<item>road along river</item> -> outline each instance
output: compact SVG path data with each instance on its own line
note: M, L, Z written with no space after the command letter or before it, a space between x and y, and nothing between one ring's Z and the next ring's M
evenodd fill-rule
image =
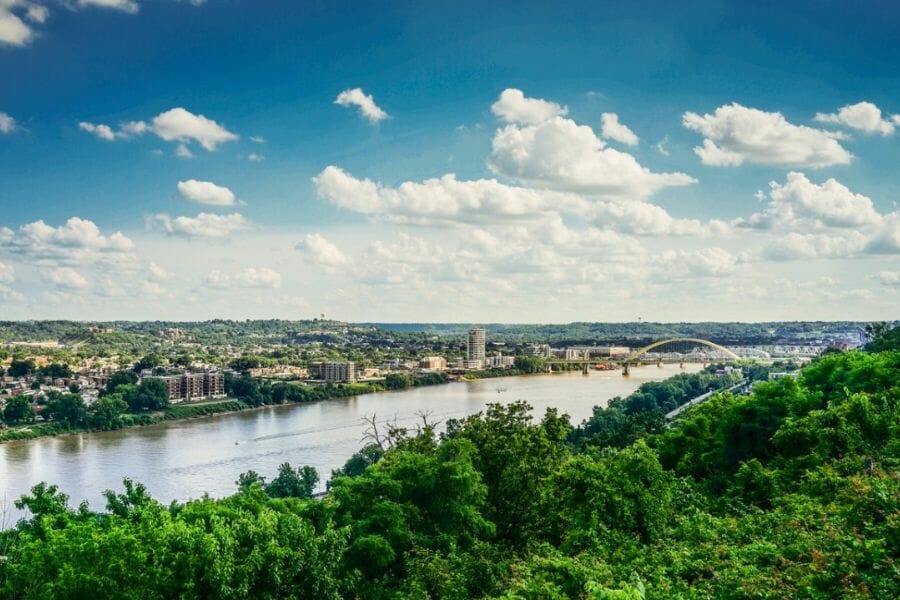
M70 498L71 506L86 499L94 510L104 509L103 489L121 490L121 479L126 476L143 483L160 502L196 498L205 493L217 498L235 493L238 474L252 469L271 479L280 463L315 466L320 475L322 489L332 470L339 467L362 445L363 417L377 415L378 420L412 425L418 420L417 413L427 410L434 421L462 417L484 410L488 403L525 400L534 407L537 418L550 406L571 416L574 425L589 417L595 405L605 406L610 398L631 394L642 382L664 379L681 371L677 365L635 367L627 378L618 371L511 377L462 382L311 403L279 406L115 431L67 435L0 444L0 529L11 526L20 515L11 504L39 481L57 484ZM701 365L687 364L686 371L700 371Z

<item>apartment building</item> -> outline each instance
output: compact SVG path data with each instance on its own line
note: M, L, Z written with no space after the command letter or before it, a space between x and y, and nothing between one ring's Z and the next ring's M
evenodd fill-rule
M223 373L216 371L203 373L186 373L179 375L159 377L167 384L169 401L173 403L223 397L225 396L224 379Z
M357 379L356 366L354 362L349 361L343 362L313 362L308 365L309 378L312 380L323 381L333 383L354 383Z

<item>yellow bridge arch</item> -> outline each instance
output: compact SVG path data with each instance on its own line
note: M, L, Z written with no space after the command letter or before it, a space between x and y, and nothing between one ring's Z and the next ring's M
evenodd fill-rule
M624 364L629 364L634 362L641 356L661 346L672 343L686 342L687 343L694 343L714 349L723 353L730 358L737 360L739 356L730 350L720 345L710 341L697 338L672 338L661 340L654 342L649 345L634 352L623 361Z

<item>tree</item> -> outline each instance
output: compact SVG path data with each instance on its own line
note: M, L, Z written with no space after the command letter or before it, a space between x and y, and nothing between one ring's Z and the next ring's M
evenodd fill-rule
M157 378L144 378L139 387L139 394L141 398L141 403L143 407L149 410L158 410L169 406L168 386L164 380Z
M9 375L16 378L25 377L34 373L35 371L35 365L34 361L30 359L20 360L13 359L9 368Z
M311 497L319 478L315 469L310 466L303 466L296 470L288 463L283 463L279 467L277 476L264 488L269 496L282 498L289 497L307 498Z
M137 376L134 372L128 371L118 371L112 375L107 383L106 389L106 393L115 393L117 389L120 385L132 384L136 384L138 380Z
M47 396L47 407L45 411L52 420L66 424L73 427L82 425L86 423L88 415L84 402L81 396L74 394L51 392Z
M91 426L104 430L115 429L120 425L121 421L120 417L128 408L128 404L120 394L113 394L104 396L96 400L89 408Z
M254 487L258 487L261 489L265 489L265 478L255 471L253 469L240 474L236 482L235 482L238 487L239 491L248 491Z
M165 358L161 355L157 353L153 353L146 355L134 364L133 371L139 373L145 369L149 369L151 370L165 363Z
M7 423L14 424L32 418L32 405L28 398L24 396L14 396L7 401L3 413L3 418Z

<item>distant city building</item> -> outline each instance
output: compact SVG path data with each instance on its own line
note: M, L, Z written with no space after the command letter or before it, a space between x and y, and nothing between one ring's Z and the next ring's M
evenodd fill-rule
M447 362L445 358L438 356L428 356L420 359L418 366L422 369L437 370L443 370L447 369Z
M173 403L221 397L225 397L224 380L224 374L217 371L204 373L186 373L179 375L159 377L167 384L169 401Z
M478 327L474 327L468 331L467 344L467 353L466 357L467 361L480 361L483 366L486 356L485 352L486 340L486 333L484 328Z
M551 348L549 344L529 344L524 347L523 351L526 356L535 357L547 358L551 357Z
M335 383L354 383L357 379L356 366L354 362L350 361L344 362L313 362L308 365L308 370L310 379Z
M495 356L492 356L487 358L486 366L493 369L506 368L510 368L514 366L515 362L515 357L511 356L505 356L499 353Z

